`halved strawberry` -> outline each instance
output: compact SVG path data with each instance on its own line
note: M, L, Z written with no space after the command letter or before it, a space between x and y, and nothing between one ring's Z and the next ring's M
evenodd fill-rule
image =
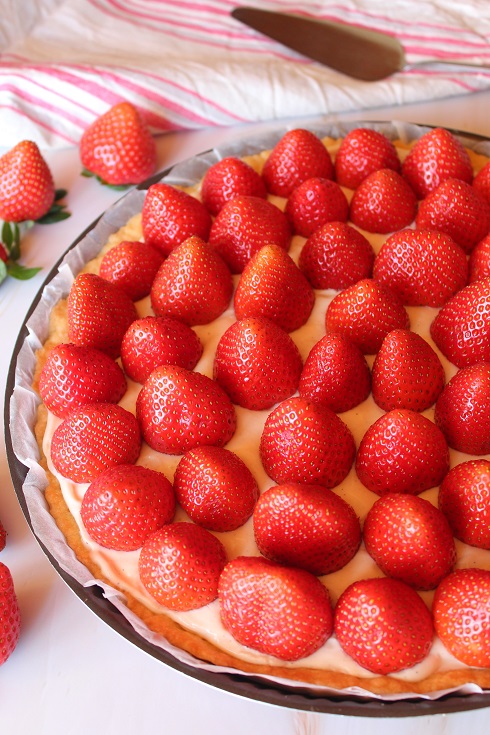
M296 186L313 177L333 179L334 175L334 167L329 153L321 140L313 132L303 129L294 129L285 133L272 150L263 167L262 175L269 192L277 196L288 197Z
M99 276L118 286L134 301L142 299L150 293L152 283L158 270L164 259L162 254L154 248L146 243L129 241L123 241L110 249L103 257L99 267Z
M393 143L383 134L375 130L366 128L354 128L343 138L335 157L335 177L338 184L351 189L356 189L365 178L375 171L382 169L391 169L400 173L401 165L397 151Z
M14 223L29 220L37 220L44 216L50 210L55 198L55 187L50 169L42 156L36 143L28 140L20 142L0 158L0 219Z
M0 561L0 665L4 664L13 652L19 640L21 629L21 617L19 605L11 573L8 567Z
M439 489L438 498L439 507L448 520L454 536L465 543L478 548L490 550L490 461L484 458L463 462L452 468L445 477Z
M472 251L469 258L469 281L470 283L490 277L490 234L479 241Z
M239 195L253 196L263 198L267 198L267 192L265 184L260 174L245 161L239 158L231 156L220 160L209 167L202 180L201 189L201 199L211 214L215 216L227 202Z
M417 211L417 201L414 193L410 186L402 176L394 170L384 168L369 174L361 183L355 191L350 203L350 220L358 227L372 233L388 233L396 231L408 226L414 219Z
M290 194L285 207L285 213L291 224L293 232L304 237L309 237L320 227L328 222L337 221L347 222L349 212L349 204L346 196L339 185L330 179L316 177L308 179L295 188Z

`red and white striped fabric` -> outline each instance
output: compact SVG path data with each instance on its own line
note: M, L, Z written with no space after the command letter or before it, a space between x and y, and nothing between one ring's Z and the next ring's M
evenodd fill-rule
M490 69L458 70L438 68L409 69L378 83L366 83L353 80L306 59L240 24L229 15L238 0L32 0L28 3L0 0L0 146L9 147L26 137L47 148L76 145L84 128L117 101L128 100L141 108L155 132L333 113L409 103L478 91L490 87ZM490 7L487 0L398 0L389 4L384 0L280 0L264 3L260 0L247 0L246 4L359 25L386 31L402 40L409 63L435 57L490 65Z

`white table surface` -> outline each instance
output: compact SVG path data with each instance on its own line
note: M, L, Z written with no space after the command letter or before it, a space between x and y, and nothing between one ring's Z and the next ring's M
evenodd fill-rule
M254 701L210 687L159 662L113 631L83 604L55 572L32 535L22 513L11 482L3 432L0 453L0 515L8 532L8 543L0 558L12 571L22 614L22 633L17 648L0 671L0 735L78 735L82 733L192 735L327 735L384 735L396 728L398 735L409 735L422 729L428 735L453 735L466 731L476 735L489 732L490 709L418 717L372 718L300 711ZM42 266L43 271L30 282L9 280L0 285L0 400L3 408L6 378L14 345L26 312L51 267L73 240L120 195L100 185L93 179L82 178L76 149L44 153L53 173L57 187L69 189L67 202L73 216L60 224L34 228L23 242L24 264ZM490 92L423 104L355 113L332 119L403 120L421 124L439 125L490 136ZM220 143L260 130L274 128L276 124L172 134L158 140L161 169ZM297 127L307 123L305 119L294 120Z

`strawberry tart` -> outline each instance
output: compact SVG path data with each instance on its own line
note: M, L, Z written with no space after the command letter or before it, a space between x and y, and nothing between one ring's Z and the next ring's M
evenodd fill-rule
M35 430L48 483L43 495L66 543L94 579L116 590L129 614L151 638L194 657L195 662L299 684L391 696L443 693L468 684L490 689L490 163L472 144L441 128L419 130L407 139L393 126L361 124L340 136L333 130L282 130L270 144L202 157L185 184L169 175L132 195L137 203L122 226L115 227L99 253L83 251L69 291L54 300L32 383L40 398Z

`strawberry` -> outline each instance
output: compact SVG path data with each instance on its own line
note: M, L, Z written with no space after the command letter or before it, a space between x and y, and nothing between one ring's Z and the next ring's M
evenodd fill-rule
M341 413L357 406L368 397L371 389L371 374L365 358L360 349L344 335L335 333L328 333L313 346L306 360L300 377L299 388L300 396L327 407L337 413Z
M315 177L334 179L334 167L329 153L321 140L313 132L303 129L295 129L286 132L273 148L264 165L262 175L267 188L270 193L278 196L287 198L296 187L308 179Z
M444 579L436 590L432 607L435 631L448 651L457 659L468 666L489 668L490 664L490 570L468 567L467 569L457 569Z
M459 368L466 367L479 362L490 361L490 277L470 284L462 289L449 300L442 308L433 321L430 328L430 334L436 345L445 357Z
M424 198L444 181L450 178L455 178L471 184L473 177L473 171L468 152L454 134L442 128L434 128L426 133L414 144L402 165L402 173L420 199Z
M151 448L167 454L182 454L200 445L212 445L223 446L230 440L236 430L236 416L234 408L228 396L218 384L203 374L192 372L177 366L160 366L151 373L138 395L136 407L137 416L141 426L144 438Z
M385 575L402 581L418 590L428 590L435 589L439 583L453 569L456 559L456 548L450 526L444 514L427 500L417 496L388 493L375 502L366 516L363 528L363 537L366 549Z
M335 609L334 630L341 648L362 667L376 674L387 675L413 666L423 660L430 650L433 638L433 625L431 615L425 603L416 591L401 581L389 578L371 578L357 581L348 586L339 598Z
M490 203L483 198L469 183L452 178L445 181L425 198L420 204L416 219L416 228L421 229L429 229L441 231L449 235L466 253L470 253L479 241L490 232Z
M21 623L20 609L14 587L12 576L7 566L0 561L0 665L4 664L14 650L20 637Z
M50 169L42 156L36 143L28 140L20 142L0 158L0 218L7 222L17 223L27 220L38 220L48 213L55 200L55 187Z
M117 285L135 302L149 295L154 278L163 260L163 255L154 248L146 243L128 241L124 241L112 247L103 257L99 269L99 276Z
M331 410L301 397L292 397L282 402L271 412L266 420L261 438L259 451L263 466L268 475L278 484L291 482L295 483L321 485L331 489L341 483L349 472L353 463L356 448L352 434L344 422Z
M242 645L286 661L295 661L313 653L325 643L331 635L333 626L333 613L328 591L316 577L305 570L290 568L262 558L241 556L229 562L222 572L218 588L221 620L226 630Z
M68 340L75 345L96 348L115 358L119 356L121 342L124 334L129 326L138 316L136 309L132 301L123 290L95 274L89 273L81 273L76 277L68 295L67 306Z
M451 469L444 479L439 489L438 498L439 507L448 520L454 536L465 543L478 548L490 550L490 462L485 458L460 463Z
M485 199L490 202L490 162L487 162L478 172L473 178L472 185L477 192Z
M477 244L472 251L469 258L469 281L470 283L490 277L490 233L481 240Z
M214 446L201 446L187 452L179 462L174 477L174 488L177 499L192 521L211 531L222 532L235 530L240 527L250 518L259 495L259 490L256 480L246 465L236 454L225 448Z
M346 196L338 184L330 179L316 177L303 182L291 192L286 204L285 213L289 220L294 233L304 237L309 237L320 227L328 222L337 221L346 222L349 214L349 204Z
M197 334L187 325L171 317L158 317L150 315L136 320L131 324L125 333L121 345L121 359L124 370L130 379L143 384L154 369L162 365L176 365L191 370L196 366L203 352L203 346Z
M443 389L445 382L444 368L437 354L429 344L418 334L405 329L397 329L387 334L375 358L372 369L372 396L377 405L385 411L396 409L407 409L420 412L425 410L434 404Z
M272 244L263 246L250 260L242 272L234 297L234 309L238 320L248 317L266 317L288 332L293 331L304 325L310 316L315 300L314 292L309 282L286 251L277 245Z
M105 353L95 348L62 343L53 347L50 351L39 378L39 393L46 407L58 417L65 418L72 409L91 403L118 403L126 392L127 386L126 378L118 363Z
M175 318L190 326L210 323L224 312L231 300L233 285L231 273L222 258L212 247L195 235L183 241L171 252L158 271L152 284L150 296L153 309L157 316L167 316Z
M459 290L466 285L468 276L468 262L464 251L450 236L444 233L427 230L405 229L390 236L382 246L374 262L373 278L396 294L404 305L440 307Z
M378 351L385 336L394 329L408 329L410 325L408 313L395 295L387 288L372 279L362 279L339 293L334 297L327 308L325 320L326 332L330 331L342 334L351 340L365 354L374 354Z
M249 317L234 322L223 334L216 349L214 364L214 378L236 404L251 410L264 410L294 393L297 389L303 364L298 348L289 335L272 321L261 317Z
M82 522L90 537L103 547L119 551L129 551L139 549L147 537L163 525L172 521L175 511L175 497L171 483L162 473L139 465L121 465L105 470L92 482L84 494L80 510Z
M460 370L454 375L445 387L436 402L434 418L435 422L443 432L450 447L462 452L477 455L484 455L490 453L490 423L488 418L490 414L490 363L479 363Z
M201 201L185 191L172 186L163 182L159 182L150 186L147 191L142 208L142 228L145 242L154 247L166 257L176 247L193 235L207 241L211 226L211 217L208 211Z
M434 423L420 413L404 409L395 409L388 412L375 421L366 431L359 445L356 461L356 473L363 485L373 492L381 496L391 492L416 495L440 484L449 469L449 450L443 433Z
M5 529L0 519L0 551L1 551L5 548L6 544L7 534Z
M145 120L132 104L124 101L113 106L97 118L83 133L80 142L80 159L87 173L96 175L103 183L116 186L123 186L141 183L155 172L157 163L156 145Z
M374 259L375 255L371 245L365 236L349 224L342 222L329 222L320 227L308 238L299 255L298 265L315 289L344 289L360 280L371 277Z
M401 164L394 144L384 135L374 130L365 128L354 128L344 137L335 158L335 179L340 186L356 189L365 178L375 171L382 169L391 169L400 173Z
M226 552L220 540L205 529L191 523L175 522L166 525L149 536L142 547L139 559L139 573L143 585L159 604L171 610L186 611L203 607L217 598L219 578L226 563Z
M342 568L355 556L361 542L361 530L359 520L352 506L331 490L317 485L307 485L295 483L287 483L271 487L262 494L254 510L253 517L254 536L260 552L267 558L283 564L304 569L315 575L329 574Z
M201 189L201 199L211 214L215 216L227 202L239 195L260 197L264 199L268 196L265 184L260 174L242 159L230 156L220 160L209 167L202 180Z
M134 415L119 405L107 403L86 404L73 409L53 433L51 445L51 459L55 468L60 474L76 483L90 483L104 470L117 465L135 463L138 458L141 447L141 433Z
M350 203L350 218L353 224L362 229L372 233L388 233L396 231L408 226L415 218L417 207L417 202L415 194L404 178L394 170L385 168L369 174L361 183L355 191Z
M229 202L221 209L213 223L209 236L209 242L223 258L233 273L241 273L252 256L265 244L274 244L288 251L291 241L291 232L288 220L283 212L273 203L258 197L244 196L238 196Z

